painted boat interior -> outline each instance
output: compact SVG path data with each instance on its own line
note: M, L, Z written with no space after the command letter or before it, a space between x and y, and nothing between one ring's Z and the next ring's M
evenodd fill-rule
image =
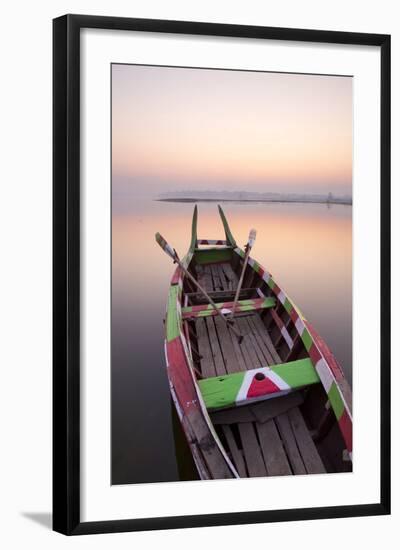
M340 429L321 382L282 396L242 406L217 410L209 415L220 442L240 477L313 474L351 471L352 467ZM244 338L241 344L218 315L184 316L183 326L194 367L195 376L199 380L267 366L272 366L309 357L307 350L286 310L279 301L273 301L274 307L249 309L235 312L235 323ZM188 269L218 305L233 301L244 259L231 246L227 246L225 241L210 246L207 241L197 241ZM239 300L274 298L271 290L265 282L251 267L247 265ZM183 281L182 308L202 310L209 305L204 297L186 276ZM203 477L219 477L215 471L203 472Z

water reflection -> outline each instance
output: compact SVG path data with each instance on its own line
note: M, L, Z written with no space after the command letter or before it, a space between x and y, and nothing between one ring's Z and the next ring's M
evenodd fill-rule
M125 208L114 208L112 227L112 484L170 481L195 478L195 472L178 424L171 414L171 405L164 363L163 344L165 305L172 264L154 242L154 233L159 230L182 256L187 249L190 239L190 227L193 204L162 202L141 199ZM257 239L252 255L273 274L278 283L289 295L325 339L344 369L351 384L352 352L351 300L352 294L352 209L348 206L309 204L271 204L225 203L223 207L237 242L244 245L251 227L257 228ZM199 203L198 238L224 238L223 229L214 203Z

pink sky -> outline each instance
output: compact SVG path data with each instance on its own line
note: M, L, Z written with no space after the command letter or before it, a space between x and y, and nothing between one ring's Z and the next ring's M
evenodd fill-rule
M284 74L126 65L112 65L112 150L113 194L145 194L154 195L166 191L189 189L233 190L314 193L331 191L337 194L351 194L352 168L352 78L346 77Z

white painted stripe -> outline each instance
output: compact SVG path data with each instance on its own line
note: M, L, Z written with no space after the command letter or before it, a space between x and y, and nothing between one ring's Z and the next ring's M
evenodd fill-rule
M165 247L165 251L166 251L168 255L170 255L173 260L175 258L175 254L174 251L171 246L167 243L166 243Z
M352 414L347 404L341 389L336 380L328 364L328 368L331 373L338 392L344 405L346 411L352 423Z
M334 380L333 375L326 362L322 357L316 364L315 368L319 376L326 393L328 393Z
M321 382L327 394L328 394L331 388L334 383L340 396L346 411L351 421L352 421L352 415L339 385L337 383L335 379L334 375L325 359L321 358L317 363L316 370L321 380Z
M185 355L189 365L191 366L192 364L192 362L188 347L187 343L186 338L182 331L180 331L180 338L184 349Z
M192 360L188 356L187 352L186 341L182 332L181 331L180 336L185 352L188 363L189 372L190 372L195 389L198 400L203 416L212 435L217 445L227 464L234 476L234 477L238 478L240 477L235 467L229 458L224 447L221 442L212 423L205 404L204 399L201 393L194 371L192 367L193 365Z
M186 357L191 367L193 366L193 360L190 342L190 339L188 343L185 331L184 333L183 330L183 325L181 328L180 335L184 349Z
M248 263L252 268L254 265L254 259L253 259L249 257L248 262Z
M322 357L317 363L315 367L327 395L331 388L331 385L334 383L340 396L350 420L352 421L352 414L340 387L336 381L335 377L327 362L324 358L323 354L314 341L314 345L315 344Z
M180 421L182 421L183 417L183 412L181 408L175 391L173 385L171 381L170 383L170 390L173 401L179 417Z
M243 258L244 256L244 252L238 247L236 248L234 248L234 250L239 256Z
M263 280L267 283L268 283L271 277L271 275L267 272L265 272L262 278L263 278Z
M344 396L340 387L336 381L335 377L328 363L325 359L324 353L321 350L313 338L313 341L315 346L321 355L322 359L320 359L315 367L320 377L321 381L326 393L328 393L332 384L335 383L336 387L344 405L344 407L352 423L352 414ZM323 381L323 377L325 377L325 384ZM318 370L318 365L320 366L320 370Z
M282 390L287 390L291 389L291 385L290 387L281 377L271 370L268 370L268 371L267 375L270 380Z
M293 340L287 330L285 326L284 325L281 329L281 333L282 335L291 350L293 347Z
M266 295L262 292L260 288L257 288L257 292L258 296L262 298L266 298Z
M237 403L241 401L246 400L248 391L254 377L254 370L250 371L245 372L243 381L235 400L236 404ZM262 371L267 369L258 369Z
M304 330L305 326L303 322L299 316L295 323L296 328L300 335L301 336Z
M279 294L278 293L278 298L283 305L286 299L285 293L281 290Z
M349 407L339 386L337 384L337 388L340 394L346 411L351 422L353 422L352 412L351 412Z
M167 369L169 366L168 356L167 349L167 343L165 339L164 342L164 352L166 364Z

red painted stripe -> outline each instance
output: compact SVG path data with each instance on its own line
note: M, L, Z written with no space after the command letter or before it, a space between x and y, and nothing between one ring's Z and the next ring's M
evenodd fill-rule
M336 379L340 380L344 378L344 374L340 366L328 346L322 338L308 321L305 321L306 326L308 329L314 341L318 347Z
M266 395L282 391L281 389L268 378L266 377L262 380L258 380L254 377L249 388L247 395L248 398L257 397Z
M258 273L262 279L263 275L264 277L265 271L260 265L259 267Z
M274 293L278 296L281 291L281 289L275 282L275 285L273 289Z
M352 422L345 408L343 413L338 423L346 445L347 450L352 453Z
M180 267L179 266L176 268L171 280L171 284L178 284L181 277L181 273L182 271Z
M294 309L296 308L293 308L290 313L290 316L294 324L296 322L299 317L299 316L296 310Z
M178 337L167 343L167 350L168 364L169 366L167 370L169 378L173 385L178 400L184 414L186 414L191 410L199 410L200 406L197 400L197 396L196 391L186 358L180 337Z
M321 354L317 348L314 342L313 342L309 351L309 354L312 362L315 367L317 363L321 358Z

